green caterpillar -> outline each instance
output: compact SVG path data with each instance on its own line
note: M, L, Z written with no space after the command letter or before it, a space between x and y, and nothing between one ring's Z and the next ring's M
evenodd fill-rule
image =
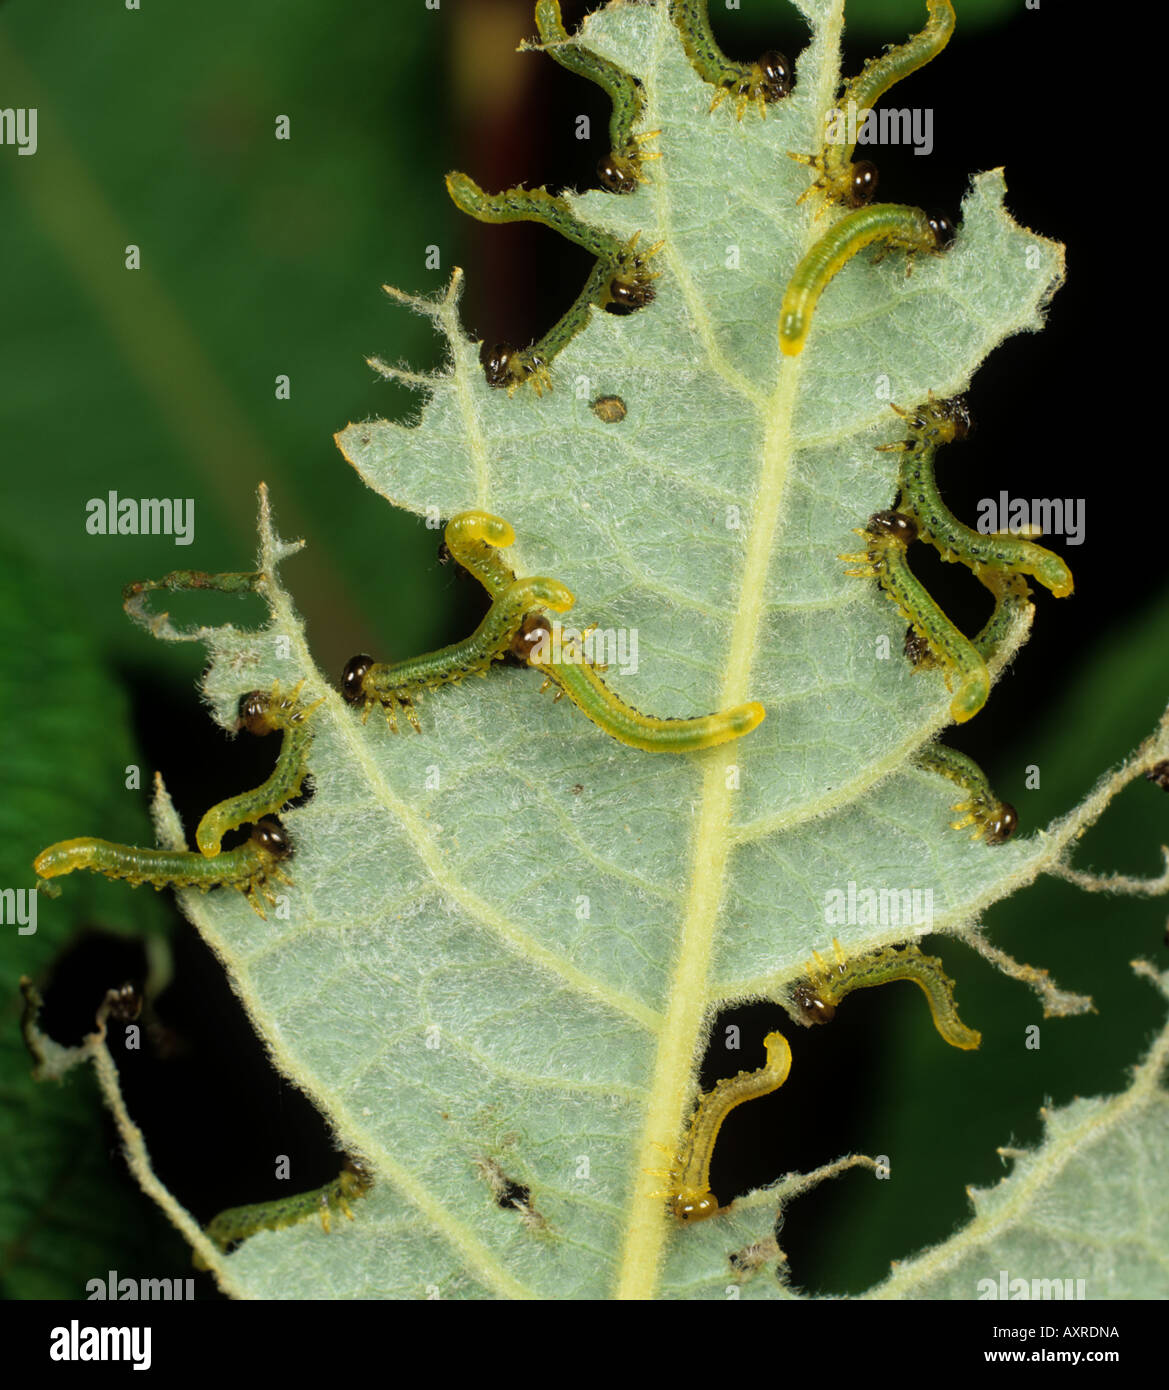
M538 0L535 10L535 21L545 52L564 68L594 82L608 94L613 105L609 126L610 152L598 162L598 175L603 186L611 192L625 194L634 192L641 181L643 156L633 128L642 116L644 99L640 83L616 64L570 38L564 28L559 0Z
M985 660L971 642L950 621L908 567L906 548L917 536L916 522L899 512L886 511L873 514L864 530L858 532L868 543L864 553L839 557L861 567L848 572L858 577L875 577L888 597L894 601L935 662L944 669L948 685L955 676L960 683L951 703L950 713L955 722L965 722L981 709L989 694L990 682Z
M778 102L791 93L792 71L787 58L776 50L766 51L755 63L745 64L729 59L718 45L710 25L707 0L671 0L670 11L691 65L702 80L718 89L710 107L712 111L728 96L736 97L736 114L740 121L748 105L754 103L762 116L766 116L766 104Z
M587 324L594 308L626 313L645 307L656 297L652 282L659 276L648 268L661 243L639 252L639 232L626 241L576 217L565 200L542 189L513 188L489 195L466 174L452 171L446 178L448 192L458 208L478 220L490 223L534 221L549 227L592 253L597 261L580 293L561 319L536 343L521 351L508 343L481 344L480 357L488 386L508 388L509 394L529 379L539 395L551 385L549 366L554 358Z
M939 253L954 239L954 228L946 217L928 215L920 209L886 203L859 209L842 217L816 242L798 264L785 290L779 318L779 343L783 355L794 356L802 352L818 299L837 272L863 248L879 240L911 253Z
M271 877L290 883L278 865L292 852L285 830L275 821L263 820L254 825L247 843L213 858L186 851L141 849L87 837L61 841L43 850L33 862L39 888L54 897L59 890L48 880L82 869L100 873L111 879L126 879L134 887L150 882L157 891L165 887L198 888L202 893L224 885L240 890L261 918L266 918L257 893L275 902L267 882Z
M967 405L961 398L939 401L931 400L910 412L893 405L894 411L908 423L909 439L880 448L900 453L898 510L916 521L919 536L937 549L946 562L960 561L981 578L985 570L1031 575L1058 597L1070 596L1075 586L1065 562L1053 552L1019 536L1010 534L983 534L959 522L947 508L938 491L934 473L934 457L940 446L965 437L971 428Z
M260 787L221 802L206 812L196 829L196 844L203 855L212 858L219 855L223 835L247 823L255 823L263 816L277 813L287 803L299 795L307 774L307 757L315 735L309 718L323 701L324 697L308 706L301 705L299 697L304 684L303 679L288 696L282 696L277 681L270 692L252 691L242 697L239 704L240 725L254 735L263 736L277 730L282 731L283 739L279 758L272 774Z
M878 184L878 170L870 160L852 162L856 140L847 138L861 127L866 115L892 86L933 59L944 49L953 33L956 20L951 0L927 0L928 18L924 29L902 45L891 47L877 58L868 60L859 75L845 84L839 98L837 116L843 118L843 131L829 129L821 152L814 156L791 153L792 158L817 170L819 177L801 197L800 202L814 190L823 193L827 200L855 208L871 203Z
M229 1208L216 1215L206 1227L206 1234L219 1250L224 1251L262 1230L279 1230L305 1221L319 1215L324 1232L331 1231L331 1213L341 1210L350 1221L354 1218L348 1202L364 1195L372 1185L372 1177L358 1160L350 1159L338 1177L320 1188L267 1202ZM207 1269L206 1262L196 1253L192 1261L198 1269Z
M834 1017L836 1008L847 995L855 990L907 979L918 985L926 997L936 1029L948 1044L963 1050L975 1050L981 1045L981 1034L963 1024L957 1014L953 996L954 982L946 976L939 959L922 954L916 945L911 944L901 949L886 946L874 952L848 957L834 940L835 965L830 967L816 951L807 965L807 978L793 987L791 999L797 1018L805 1024L825 1024Z
M991 788L985 775L975 762L966 755L944 745L935 743L919 750L914 760L921 769L934 772L957 784L967 793L967 799L952 806L953 810L966 813L962 819L952 823L952 828L960 830L974 825L973 839L985 838L988 845L1002 844L1015 833L1018 823L1017 813L1013 805L998 798Z
M762 705L754 701L719 713L693 718L662 719L642 714L611 692L572 641L563 661L550 659L554 654L551 625L542 611L527 612L511 640L511 654L545 674L545 687L558 686L557 700L565 694L586 716L616 740L644 751L689 752L716 746L752 731L766 715ZM516 577L497 551L514 542L514 531L505 521L485 513L469 512L452 519L446 528L445 543L449 553L473 575L496 601L512 587Z

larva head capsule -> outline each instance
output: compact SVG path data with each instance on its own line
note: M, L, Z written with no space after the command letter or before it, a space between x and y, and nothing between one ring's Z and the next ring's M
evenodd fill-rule
M250 840L274 859L284 859L291 854L291 843L286 832L278 822L270 819L263 819L254 826Z
M879 178L877 167L871 161L863 160L851 164L849 186L844 200L849 207L858 208L865 206L872 202L877 189Z
M938 249L946 248L954 239L957 232L954 225L944 214L931 214L928 218L928 224L933 235Z
M359 654L350 659L344 670L341 685L343 697L350 703L358 703L365 699L364 678L374 663L373 658L367 654Z
M793 988L791 996L793 1002L799 1010L806 1025L829 1023L835 1016L835 1006L821 998L818 992L809 983L800 983Z
M270 696L267 691L253 690L240 697L238 708L239 726L255 736L264 736L272 731L273 726L269 719Z
M867 524L867 530L874 535L888 537L906 546L913 542L917 537L918 529L914 520L905 514L894 511L882 511L872 515Z
M785 55L775 50L769 50L762 54L758 61L758 66L761 76L761 92L765 101L769 103L777 102L787 96L791 91L792 79L791 65Z
M1013 804L1001 801L987 824L985 835L986 842L991 845L1002 843L1012 837L1018 826L1018 816Z
M619 194L630 194L638 188L639 180L634 162L614 151L600 159L597 166L598 177L601 183L608 191Z
M510 650L512 654L524 662L528 662L536 645L550 643L552 635L550 625L546 616L540 612L531 612L525 616L518 631L512 641Z
M614 276L609 285L610 307L621 313L633 312L648 305L655 297L655 291L651 283L635 269L631 277L626 278L622 275Z
M709 1218L717 1213L719 1206L717 1199L709 1192L682 1191L670 1198L670 1210L677 1219L685 1223L690 1223Z
M509 386L513 381L513 361L516 356L516 349L512 345L504 343L489 344L485 341L481 344L479 356L487 384L492 387L501 388Z

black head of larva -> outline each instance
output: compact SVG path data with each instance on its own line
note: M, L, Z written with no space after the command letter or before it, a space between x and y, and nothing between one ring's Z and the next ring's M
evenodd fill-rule
M965 397L958 396L941 403L953 430L953 438L958 440L967 438L974 431L974 422L968 402Z
M373 658L366 654L360 654L351 658L344 669L341 685L342 695L349 703L358 703L364 699L364 678L373 664Z
M874 514L869 520L867 530L874 535L889 537L906 546L917 538L918 530L916 523L907 515L894 511L883 511Z
M516 350L512 345L504 343L489 344L485 340L481 345L479 353L480 362L483 367L486 381L489 386L499 388L508 386L512 379L511 372L512 360L515 355Z
M510 649L514 656L526 663L537 644L551 640L551 629L548 618L541 612L532 612L525 615L520 627L512 641Z
M253 735L263 736L271 732L272 727L268 719L270 704L270 698L267 692L260 690L253 690L240 697L238 708L239 725Z
M999 803L998 807L987 827L985 837L988 844L998 844L1004 842L1012 837L1018 827L1018 816L1014 806L1004 801Z
M802 1014L806 1024L823 1024L831 1021L835 1014L835 1007L821 999L814 989L807 983L799 983L792 991L792 1000Z
M791 66L785 55L775 50L769 50L761 55L757 63L762 77L761 90L766 102L773 103L785 98L791 92L792 78Z
M618 313L629 313L645 307L655 298L654 288L648 280L637 277L630 279L616 275L610 283L609 290L611 302L607 307L610 311Z
M629 194L637 190L639 182L635 167L631 161L614 151L598 160L597 172L600 183L609 191L618 194Z
M862 160L854 163L851 167L850 185L846 198L847 203L850 207L859 208L871 203L878 187L879 177L877 166L870 161Z
M258 822L252 829L251 841L275 859L285 859L291 852L291 843L286 832L278 822L267 818Z
M956 228L949 218L942 214L931 214L928 218L928 223L934 237L937 246L940 250L950 245L956 236Z

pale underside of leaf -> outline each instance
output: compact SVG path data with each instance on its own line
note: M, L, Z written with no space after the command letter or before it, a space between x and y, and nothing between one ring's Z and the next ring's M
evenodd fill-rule
M1000 172L974 179L953 251L906 268L903 256L853 261L825 293L804 355L780 359L778 306L789 271L826 224L796 200L810 178L787 151L811 151L836 88L840 3L803 7L819 27L800 59L795 93L761 119L717 108L686 62L664 5L621 5L590 17L586 38L642 78L661 157L635 196L581 195L575 207L620 234L662 244L657 302L626 319L599 314L554 364L555 389L542 397L489 390L457 316L457 280L430 312L451 349L416 427L366 421L337 436L344 455L379 495L422 516L486 507L514 523L516 571L560 577L578 597L573 620L639 632L639 670L608 676L620 695L654 715L690 715L758 698L768 717L748 738L697 756L651 756L620 745L540 690L536 672L506 669L422 700L423 735L389 733L376 713L367 724L327 686L274 569L282 547L261 519L272 626L260 633L212 632L206 694L226 725L243 690L307 678L306 698L325 696L312 755L313 800L284 818L295 844L288 915L261 922L235 894L185 895L184 908L218 954L276 1066L316 1101L346 1151L364 1156L377 1183L329 1237L312 1223L256 1236L214 1266L224 1287L242 1296L493 1297L724 1296L732 1253L770 1240L780 1194L758 1194L704 1225L681 1230L649 1193L679 1140L713 1010L749 997L781 998L812 952L838 939L849 952L907 939L922 928L825 925L825 896L850 884L933 893L932 931L969 935L986 907L1055 867L1120 784L1115 779L1061 823L993 850L949 829L954 788L906 763L948 720L948 695L939 675L913 675L899 654L903 625L872 584L843 574L855 527L894 499L895 456L875 450L901 434L888 400L907 405L958 391L1002 338L1035 327L1062 274L1062 250L1010 221ZM496 1205L483 1164L530 1190L542 1227ZM589 403L603 393L622 396L629 414L618 427L600 422ZM790 1297L772 1262L743 1296Z

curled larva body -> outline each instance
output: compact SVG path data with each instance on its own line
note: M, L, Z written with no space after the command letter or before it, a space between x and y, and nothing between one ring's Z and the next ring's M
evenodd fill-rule
M479 353L488 386L506 388L510 393L529 380L539 395L551 385L550 363L587 324L595 308L623 314L641 309L654 300L657 274L648 267L659 246L638 251L638 232L626 242L575 216L565 200L542 189L512 188L491 196L466 175L455 171L446 177L451 200L463 211L484 222L538 221L590 251L597 259L580 293L566 312L538 341L522 351L509 344L483 342Z
M140 849L89 837L67 840L48 847L37 856L33 866L40 880L46 881L79 870L92 870L112 879L124 879L136 887L147 882L156 888L198 888L202 893L221 886L232 886L243 892L258 915L265 917L256 895L259 891L274 902L266 883L271 876L290 883L278 865L292 850L283 828L273 821L262 821L254 826L248 842L213 859L187 851Z
M900 450L899 484L901 491L898 510L913 517L917 524L919 536L935 547L946 561L959 561L981 577L983 570L1001 571L1033 576L1057 597L1069 596L1075 587L1067 564L1055 553L1019 536L1008 534L983 534L968 527L952 515L942 498L936 484L934 461L938 446L962 437L969 425L963 402L931 401L911 412L893 407L908 422L910 439L894 448Z
M450 555L465 569L494 597L515 582L516 576L498 551L510 547L515 543L515 530L505 519L480 510L472 510L455 515L447 522L443 537Z
M560 660L553 660L546 621L536 616L518 630L516 654L522 656L604 732L623 744L649 752L689 753L717 746L750 733L765 717L764 707L756 701L708 715L689 718L660 718L646 715L624 702L607 687L585 655L571 642Z
M954 982L947 977L938 958L924 955L913 943L902 948L888 947L851 957L845 956L838 942L834 942L835 963L830 967L817 952L807 966L808 976L793 992L793 1002L804 1015L803 1021L808 1024L829 1022L842 999L855 990L907 979L918 985L926 997L936 1029L947 1043L962 1050L974 1050L980 1046L981 1034L963 1024L957 1014L953 996Z
M219 855L223 835L245 824L254 824L264 816L276 814L290 801L299 796L308 773L307 760L314 736L311 716L324 699L307 706L300 704L299 695L303 682L287 696L281 696L278 681L270 692L252 691L240 698L240 725L255 735L263 736L278 730L282 732L281 751L273 772L261 786L218 803L205 813L196 830L196 843L203 856L213 858Z
M869 545L865 554L840 557L863 565L850 573L874 578L928 648L932 660L944 670L949 684L955 676L959 686L951 702L950 713L955 722L965 722L980 710L988 697L990 684L986 663L969 639L953 625L909 568L906 549L917 533L913 519L896 512L875 513L862 533Z
M856 141L847 140L847 133L860 127L866 112L872 109L891 87L932 60L945 48L955 29L955 14L951 0L927 0L928 19L924 28L904 43L890 48L876 58L866 61L860 73L844 85L836 108L844 118L840 123L844 139L828 138L819 157L811 162L822 172L816 185L830 200L856 206L866 200L867 181L857 178L861 166L851 164ZM851 126L847 118L850 113L850 102L855 113ZM870 184L875 188L875 175Z
M707 0L671 0L670 11L691 65L702 80L718 89L711 106L712 111L727 95L736 97L736 114L741 119L746 106L754 102L761 115L765 115L766 105L781 100L790 93L792 81L791 66L784 55L772 49L765 53L754 63L741 63L727 57L718 45L710 25Z
M985 838L987 845L996 845L1004 842L1014 834L1018 824L1018 817L1014 806L996 796L980 767L965 754L936 742L919 750L914 760L919 767L942 776L959 786L966 793L967 799L953 806L953 810L965 813L962 819L951 824L955 830L974 825L973 839Z
M490 195L465 173L453 172L445 177L449 195L460 210L482 222L501 223L517 221L535 221L549 227L606 262L617 264L626 250L628 244L595 226L576 217L566 201L542 188L528 189L516 186Z
M668 1197L670 1211L680 1221L688 1223L712 1217L719 1209L719 1204L710 1190L709 1175L715 1143L720 1129L730 1111L742 1103L774 1092L784 1084L790 1071L791 1051L785 1037L777 1031L765 1036L766 1062L763 1068L720 1080L709 1092L700 1095L682 1150L671 1176L673 1180Z
M526 616L532 611L546 608L563 614L575 602L572 593L555 579L536 577L512 582L494 601L488 612L471 637L432 652L396 663L378 663L364 655L353 657L346 667L342 682L342 693L348 702L364 704L364 718L374 703L383 704L390 727L396 732L398 709L402 710L418 733L422 731L411 699L417 693L460 681L472 674L485 674L491 663L506 656Z
M602 183L610 192L627 193L635 190L640 179L642 157L632 129L641 116L644 100L640 84L622 68L570 37L564 28L559 0L538 0L535 10L535 23L545 51L564 68L597 84L609 95L612 105L609 127L610 153L600 161L598 168Z
M364 1166L351 1159L338 1177L320 1188L270 1201L229 1208L217 1214L205 1228L207 1236L222 1252L262 1230L279 1230L319 1216L326 1234L331 1230L331 1214L339 1210L350 1220L354 1219L348 1202L364 1195L373 1183ZM206 1267L196 1255L194 1263L200 1268Z
M831 280L850 259L867 246L879 241L909 252L940 252L953 236L953 230L946 218L928 215L919 209L888 203L858 209L842 217L811 248L797 266L786 288L780 311L779 342L784 355L797 356L803 349L818 299Z

